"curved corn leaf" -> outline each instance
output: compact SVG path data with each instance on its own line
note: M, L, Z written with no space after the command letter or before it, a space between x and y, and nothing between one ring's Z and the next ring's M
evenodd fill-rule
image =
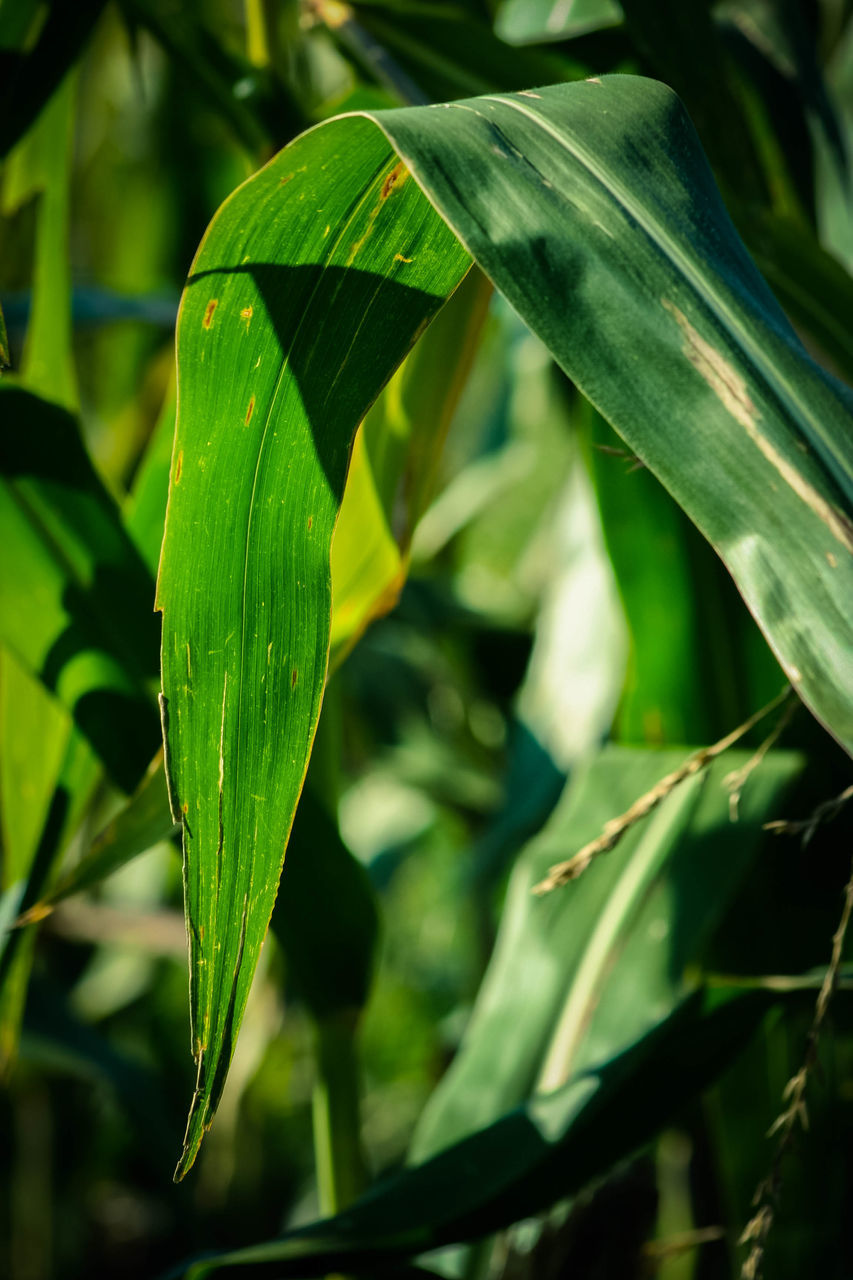
M332 1273L371 1274L384 1262L497 1231L570 1195L643 1144L692 1097L709 1085L746 1043L772 1001L766 992L724 998L712 1008L703 993L696 993L619 1056L578 1075L556 1092L539 1096L415 1168L407 1168L379 1182L348 1210L275 1240L191 1264L177 1273L193 1280L233 1269L248 1276L293 1277Z
M853 750L853 622L850 605L853 570L853 452L851 392L812 363L747 255L723 208L689 122L671 90L636 77L616 77L429 110L381 113L376 117L443 216L577 384L663 482L722 556L772 647L805 701L843 745Z
M579 386L653 470L719 551L778 657L807 704L849 750L853 748L853 448L850 393L812 364L750 260L727 217L689 120L670 89L635 77L613 77L524 93L333 120L298 139L226 202L205 237L185 294L179 327L179 413L158 600L164 612L164 711L174 812L183 823L191 949L191 1009L198 1078L179 1175L188 1168L215 1110L273 901L287 837L316 727L329 645L329 548L354 430L386 379L467 268L466 247Z

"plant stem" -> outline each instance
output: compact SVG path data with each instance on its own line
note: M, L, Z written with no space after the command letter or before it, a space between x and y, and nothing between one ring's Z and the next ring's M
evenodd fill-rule
M316 1022L316 1055L318 1076L313 1095L313 1126L318 1188L321 1213L331 1216L357 1198L367 1181L360 1131L359 1070L356 1046L357 1025L355 1012L337 1011Z
M256 67L269 67L275 65L276 44L275 40L276 24L276 5L268 0L245 0L246 40L246 51L249 61Z

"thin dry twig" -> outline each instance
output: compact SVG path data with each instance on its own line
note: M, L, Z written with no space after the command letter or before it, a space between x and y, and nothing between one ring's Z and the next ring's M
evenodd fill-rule
M819 993L800 1068L788 1082L783 1092L783 1100L787 1105L770 1127L768 1136L779 1135L768 1174L758 1185L753 1200L755 1212L742 1234L739 1244L750 1244L750 1250L741 1270L742 1280L759 1280L768 1235L772 1227L781 1188L783 1161L793 1141L798 1123L805 1129L809 1126L805 1094L810 1073L816 1064L818 1040L838 981L845 938L853 910L853 862L850 875L844 890L844 903L838 926L833 936L831 958Z
M754 771L760 766L768 752L776 743L787 727L799 706L798 701L791 700L783 712L775 726L748 761L741 768L731 771L722 781L729 791L730 820L735 823L738 819L738 807L745 784Z
M613 849L630 827L647 815L683 781L699 772L735 743L753 727L793 695L791 685L785 685L781 692L769 703L716 743L698 750L635 802L626 812L606 823L600 835L567 860L552 866L545 878L533 887L533 892L541 896L579 877L596 857Z
M809 843L819 825L834 818L847 802L853 799L853 783L837 796L819 804L809 818L797 821L777 820L764 824L764 829L782 835L793 835L802 834L803 848Z

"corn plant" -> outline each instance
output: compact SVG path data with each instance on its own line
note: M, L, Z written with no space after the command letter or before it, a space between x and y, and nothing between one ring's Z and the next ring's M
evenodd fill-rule
M76 1274L120 1264L109 1242L45 1247L13 1192L27 1170L48 1206L51 1179L23 1157L28 1116L65 1117L76 1072L116 1100L133 1131L93 1172L157 1203L168 1229L140 1233L139 1275L461 1273L734 1275L843 1274L844 1140L850 1127L844 949L853 890L847 845L853 720L853 355L846 142L851 109L847 5L662 3L389 3L169 7L163 0L123 0L118 7L4 4L0 15L6 327L1 326L2 486L0 1061L9 1085L10 1268L24 1274ZM173 1189L163 1179L183 1100L189 1113ZM110 111L138 131L136 160L110 141ZM141 89L107 108L129 63L128 32ZM185 927L190 1053L172 1047L182 1022ZM84 290L74 247L107 282ZM418 996L418 967L442 990ZM413 1072L405 1027L422 1037ZM273 1119L285 1152L263 1145ZM63 1212L86 1220L78 1192Z

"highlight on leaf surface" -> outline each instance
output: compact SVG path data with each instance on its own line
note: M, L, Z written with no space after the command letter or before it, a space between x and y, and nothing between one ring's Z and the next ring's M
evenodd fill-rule
M614 77L468 101L337 118L298 138L225 203L205 236L184 294L178 331L179 407L158 599L163 615L163 717L173 811L183 830L193 1049L199 1071L178 1176L187 1171L216 1109L264 935L320 709L330 645L330 549L355 429L400 361L475 260L579 387L665 485L720 554L799 695L849 752L853 747L853 453L850 393L811 361L737 238L687 115L671 90L638 77Z

